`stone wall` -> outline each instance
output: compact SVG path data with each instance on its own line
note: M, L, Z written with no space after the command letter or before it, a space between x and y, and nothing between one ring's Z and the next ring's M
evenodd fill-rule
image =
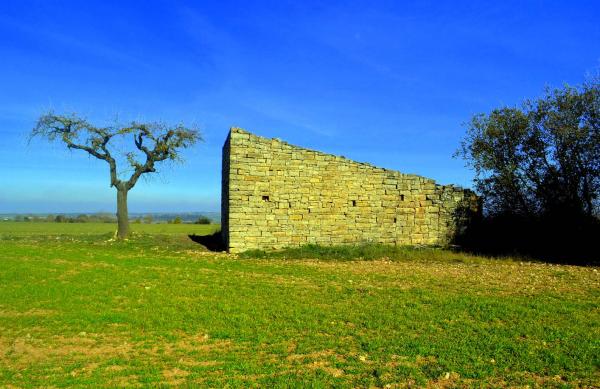
M236 253L250 249L274 249L311 243L327 245L373 242L398 245L407 244L443 245L449 242L462 221L457 217L463 209L477 210L477 199L471 191L452 186L442 186L427 178L376 167L332 155L293 146L279 140L259 137L237 128L232 128L223 148L222 228L224 241L230 252Z

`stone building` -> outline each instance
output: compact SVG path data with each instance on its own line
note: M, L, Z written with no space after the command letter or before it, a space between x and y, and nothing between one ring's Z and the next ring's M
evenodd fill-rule
M233 254L250 249L275 249L312 243L324 245L351 244L370 242L401 245L443 245L449 243L461 222L461 210L477 210L477 199L471 191L450 185L442 186L427 178L376 167L337 156L294 146L280 140L260 137L238 128L232 128L223 147L222 182L222 233L225 245Z

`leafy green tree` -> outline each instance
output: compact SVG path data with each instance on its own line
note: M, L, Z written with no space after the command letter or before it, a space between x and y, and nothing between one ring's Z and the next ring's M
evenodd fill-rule
M204 216L201 216L193 223L198 224L207 225L211 223L211 221L208 217Z
M525 217L591 218L598 214L600 189L600 83L595 78L578 87L565 86L559 89L547 90L544 96L536 100L527 100L519 107L507 107L495 109L488 114L480 114L473 117L468 126L466 135L457 154L465 159L467 163L475 172L475 187L483 197L486 211L492 215L513 215Z
M114 126L98 127L75 115L56 115L51 112L40 117L35 127L32 131L31 137L40 137L48 140L62 142L69 150L81 150L108 164L110 177L110 186L115 188L117 192L117 218L118 226L117 237L121 239L126 238L129 232L128 206L127 201L128 193L136 184L142 175L156 172L156 164L163 161L181 161L180 150L190 147L201 139L197 130L180 125L174 126L168 126L162 123L143 123L133 122L125 126ZM133 144L131 149L120 154L111 146L115 138L132 136ZM123 173L129 173L126 178L122 178L117 166L118 159L122 161L130 168Z
M89 219L90 219L88 215L82 214L81 214L76 217L75 222L82 223L86 223L90 221Z

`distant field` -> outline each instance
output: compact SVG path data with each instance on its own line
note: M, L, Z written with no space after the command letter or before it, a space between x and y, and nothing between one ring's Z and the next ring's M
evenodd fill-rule
M298 250L276 256L258 252L239 257L209 252L189 239L186 234L210 233L216 228L198 225L132 225L137 234L126 243L109 240L115 226L98 224L0 223L0 387L58 387L73 386L112 387L178 385L184 386L341 387L471 386L600 387L600 269L481 258L434 249L385 250L381 248L348 250ZM377 259L356 261L343 255Z
M53 235L97 235L114 233L117 229L117 225L112 223L52 223L30 222L0 222L0 236ZM150 234L165 234L169 235L186 234L195 234L202 235L211 233L218 230L221 226L214 224L209 225L193 224L142 224L130 223L131 231L139 233Z

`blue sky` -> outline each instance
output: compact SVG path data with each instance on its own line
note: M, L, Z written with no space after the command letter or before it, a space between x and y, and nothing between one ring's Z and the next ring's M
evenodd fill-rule
M107 164L61 147L37 141L27 145L27 135L39 115L49 110L59 113L75 112L100 125L115 119L182 122L199 126L206 141L185 153L186 164L163 167L161 175L139 183L129 194L130 211L218 211L220 199L220 149L230 126L239 126L262 136L281 138L291 143L406 172L424 175L442 182L471 186L472 173L452 155L464 132L463 124L474 114L541 95L544 87L579 83L600 69L600 2L504 1L477 2L327 1L235 1L203 2L181 1L1 1L0 10L0 212L79 212L114 211L116 191L109 187Z

